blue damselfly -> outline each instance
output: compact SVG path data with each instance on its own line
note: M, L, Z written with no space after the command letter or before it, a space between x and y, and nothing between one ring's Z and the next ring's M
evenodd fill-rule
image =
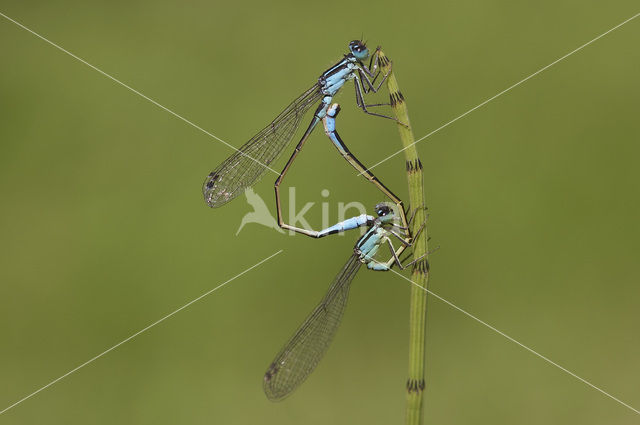
M362 264L366 265L368 269L379 271L389 271L394 264L403 269L424 258L424 256L404 265L399 258L403 251L412 245L393 229L403 229L393 224L394 212L388 205L382 203L375 206L377 217L370 216L365 214L351 218L318 232L322 236L336 233L364 226L368 227L367 231L355 244L352 255L331 284L325 296L274 359L264 376L263 388L267 397L273 401L281 400L295 390L310 374L315 368L327 350L339 326L346 306L351 282ZM388 244L392 257L386 262L376 261L375 256L382 244ZM396 250L389 237L394 235L403 244ZM416 238L424 228L424 223L416 233Z
M369 111L366 107L387 105L386 104L365 105L364 95L370 92L377 92L388 75L386 73L376 86L376 80L379 75L377 50L371 57L368 66L363 63L371 54L363 41L355 40L349 43L349 53L341 60L322 74L314 85L305 91L280 113L273 121L254 136L208 175L203 184L203 192L205 200L210 207L218 207L233 199L248 187L256 183L264 173L267 166L277 159L293 137L305 113L313 106L320 102L314 113L310 123L280 175L275 184L277 200L279 200L278 188L284 176L307 139L320 120L324 118L333 98L348 80L355 80L356 103L365 113L395 120L395 118Z

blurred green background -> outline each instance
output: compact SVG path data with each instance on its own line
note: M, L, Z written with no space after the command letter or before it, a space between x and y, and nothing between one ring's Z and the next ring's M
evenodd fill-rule
M262 375L275 354L316 303L349 255L357 234L314 241L249 224L235 237L242 215L252 210L242 197L216 211L206 207L199 189L206 174L232 151L219 143L2 18L0 22L0 239L0 410L280 249L283 253L143 334L0 416L1 424L401 424L404 420L409 285L397 275L362 271L355 280L343 324L331 349L310 379L289 399L274 405L261 392ZM640 200L639 133L640 81L639 18L420 143L433 246L442 245L432 257L431 290L637 408L640 404L639 280ZM588 2L562 0L537 2L483 1L393 3L371 2L296 2L64 1L56 2L3 0L1 11L234 145L240 146L345 53L347 41L364 36L373 48L379 43L393 60L417 138L429 132L638 12L636 1ZM434 298L429 299L425 424L638 424L638 415ZM317 202L307 217L319 228L322 201L329 202L333 222L339 202L359 201L369 206L384 199L343 161L317 130L287 179L297 185L297 203ZM351 84L342 93L341 135L365 165L374 163L401 148L395 126L357 111ZM402 155L376 168L376 174L402 198L408 197ZM272 174L254 187L274 212Z

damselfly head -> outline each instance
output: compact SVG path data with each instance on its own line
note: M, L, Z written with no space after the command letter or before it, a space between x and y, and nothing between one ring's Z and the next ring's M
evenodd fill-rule
M369 55L369 51L364 42L360 40L354 40L349 43L349 48L354 57L359 60L363 60L367 59Z
M377 213L378 217L384 217L389 215L393 215L393 211L387 204L383 203L380 203L375 206L376 215Z

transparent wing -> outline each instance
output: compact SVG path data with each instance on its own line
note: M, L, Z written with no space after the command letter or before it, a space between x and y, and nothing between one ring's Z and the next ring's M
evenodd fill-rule
M270 400L275 401L282 399L295 390L310 374L315 368L327 350L338 328L346 306L351 282L361 264L355 253L348 261L334 280L325 296L273 361L264 376L264 392Z
M302 94L286 108L267 126L259 132L223 162L207 176L202 187L205 200L210 207L218 207L230 201L256 182L267 169L266 167L278 157L286 145L290 142L306 112L323 97L318 84L316 84Z

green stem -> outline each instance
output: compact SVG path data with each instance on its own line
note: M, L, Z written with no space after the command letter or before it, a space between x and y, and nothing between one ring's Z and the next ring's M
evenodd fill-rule
M429 269L427 256L414 265L411 276L412 281L410 299L409 368L406 388L407 396L406 425L417 425L423 423L423 406L425 383L425 346L427 293L423 288L427 288ZM414 143L415 139L410 125L407 107L403 96L399 89L390 61L380 49L377 53L383 76L388 73L387 82L392 108L397 119L405 125L398 123L398 128L405 155L411 213L418 208L412 223L412 235L416 233L426 218L425 208L419 208L427 205L424 198L423 179L423 168ZM426 226L413 245L413 258L418 258L428 253L428 233Z

